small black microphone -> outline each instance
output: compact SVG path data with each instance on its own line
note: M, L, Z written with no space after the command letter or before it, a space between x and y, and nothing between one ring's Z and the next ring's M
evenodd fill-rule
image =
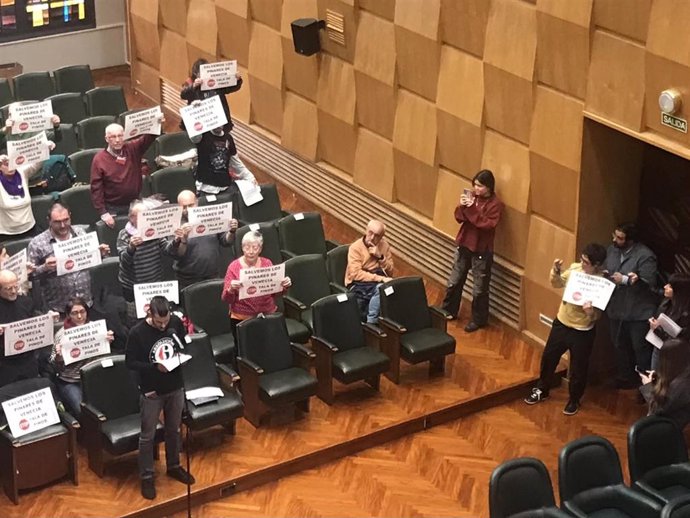
M168 329L167 334L168 336L172 338L177 345L178 351L182 351L185 349L183 344L175 332L174 329Z

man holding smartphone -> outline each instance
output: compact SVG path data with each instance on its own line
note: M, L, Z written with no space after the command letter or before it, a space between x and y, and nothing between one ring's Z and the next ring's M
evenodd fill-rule
M491 275L495 229L499 222L503 211L503 204L495 193L495 181L493 173L489 170L481 170L472 178L473 189L464 191L454 214L456 220L461 226L456 238L457 248L442 307L452 315L454 319L458 317L463 288L470 268L472 269L473 281L472 319L464 328L466 332L471 333L487 325L489 314L489 287Z

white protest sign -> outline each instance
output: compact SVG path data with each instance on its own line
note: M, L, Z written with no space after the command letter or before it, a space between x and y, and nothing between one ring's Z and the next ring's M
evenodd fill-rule
M151 108L126 115L125 119L124 132L125 139L133 138L144 134L161 135L161 125L160 118L162 114L160 106Z
M237 83L236 73L237 75L237 60L203 64L200 67L199 77L202 81L201 90L206 90L224 88L235 86Z
M232 202L200 207L193 207L188 209L189 221L191 228L188 238L193 238L201 236L226 232L230 230L230 222L232 218Z
M285 263L278 265L262 268L247 268L240 270L240 275L239 279L242 285L239 291L239 298L240 300L279 293L283 290L281 283L285 276Z
M30 104L23 104L15 103L9 106L9 117L13 122L11 130L13 134L38 131L49 129L53 127L51 119L53 115L53 110L51 101L44 101Z
M103 263L99 247L98 238L95 232L90 232L64 241L54 241L53 248L57 263L57 275L60 276L86 269Z
M149 307L150 300L155 296L163 296L169 301L179 303L179 284L177 280L169 281L140 284L134 284L134 291L135 305L137 314L137 318L144 318L147 314Z
M45 132L42 132L32 137L21 140L11 140L7 142L7 146L10 170L16 169L21 166L44 161L49 158L49 153L48 140Z
M180 228L183 209L180 205L167 204L158 208L146 210L139 213L137 217L137 225L138 235L145 241L166 237L174 234L174 231Z
M49 314L39 316L6 324L3 324L4 330L4 334L5 356L12 356L32 351L53 344L53 337L54 333L53 322L53 317Z
M3 269L12 271L17 277L20 284L26 282L28 278L27 266L28 258L26 248L11 256L2 263L1 268Z
M246 206L250 206L255 204L263 200L260 186L249 180L235 180L235 184L236 184L239 190L242 197L243 201Z
M614 283L600 276L589 275L583 272L577 271L572 271L569 276L562 300L581 307L586 301L591 301L593 306L604 311L615 288Z
M11 432L14 437L20 437L29 433L37 431L60 422L60 420L54 400L49 387L2 402L2 406Z
M656 319L659 328L663 331L662 336L665 334L670 338L674 338L678 336L683 329L674 321L664 313L661 313ZM656 334L654 330L650 328L646 336L646 340L659 349L663 348L664 339Z
M224 125L228 122L219 97L217 95L195 104L186 106L179 110L189 137L192 138L203 133Z
M107 338L107 328L105 320L97 320L83 325L61 330L55 336L55 341L61 343L64 364L67 365L96 356L107 354L111 353L110 343Z

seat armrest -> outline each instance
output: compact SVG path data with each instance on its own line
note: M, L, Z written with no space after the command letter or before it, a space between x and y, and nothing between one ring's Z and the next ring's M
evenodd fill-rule
M194 327L195 333L202 334L200 333L209 334L207 333L206 333L205 329L204 329L196 324L194 324Z
M326 247L327 251L329 251L340 246L340 243L327 239L326 240Z
M652 496L662 502L666 500L663 494L657 490L647 483L641 480L637 480L634 484L631 485L631 488L638 491L647 496Z
M6 441L10 444L15 444L16 440L17 439L13 436L9 430L9 425L6 429L0 430L0 439L2 439Z
M285 261L292 258L297 257L297 254L288 250L281 249L281 254L283 258L284 262Z
M330 290L331 294L335 294L348 293L348 292L347 288L339 284L333 282L329 282Z
M429 306L429 309L431 313L439 316L445 319L446 320L452 320L453 317L451 313L443 309L442 307L438 306Z
M243 357L238 356L237 359L238 363L240 363L246 367L250 370L254 372L258 375L264 374L264 370L258 365L250 360Z
M59 411L59 416L62 423L69 428L73 428L76 429L80 428L80 423L76 418L66 411Z
M107 420L107 417L100 411L94 407L90 404L82 401L81 406L82 410L82 414L91 418L94 420L104 422Z
M300 312L308 309L306 305L297 299L288 295L283 295L283 299L285 303L293 309Z
M284 210L281 209L281 213L283 217L286 217L292 214L291 212Z
M311 339L313 344L318 347L325 350L330 353L334 353L339 351L338 347L334 344L327 340L323 338L312 335Z
M406 328L399 323L385 317L379 317L379 323L383 325L383 327L392 331L399 334L405 333L407 331Z
M228 376L233 383L237 383L240 379L239 374L233 369L229 366L225 364L216 364L217 370L222 374Z
M377 338L385 338L387 335L381 328L374 324L370 323L362 323L362 325L364 332L369 334Z
M305 358L310 359L315 358L315 353L309 348L306 345L298 343L291 343L291 347L293 351Z

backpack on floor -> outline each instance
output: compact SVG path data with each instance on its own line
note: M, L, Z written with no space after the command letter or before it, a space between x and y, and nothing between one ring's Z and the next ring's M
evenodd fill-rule
M42 173L42 181L41 183L44 194L55 192L61 192L73 186L76 179L76 174L72 169L65 155L51 155L43 164Z

